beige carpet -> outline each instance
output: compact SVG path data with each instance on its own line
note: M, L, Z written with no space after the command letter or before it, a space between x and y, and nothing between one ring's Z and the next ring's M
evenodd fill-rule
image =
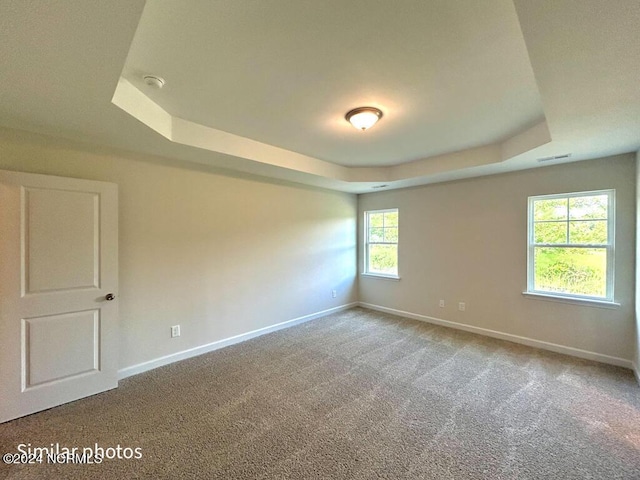
M20 442L44 447L56 442L63 446L141 447L142 460L105 460L101 465L36 465L1 467L0 476L8 478L96 478L327 479L424 478L447 479L640 479L640 391L630 371L365 310L354 309L124 380L119 389L0 425L0 452L14 452Z

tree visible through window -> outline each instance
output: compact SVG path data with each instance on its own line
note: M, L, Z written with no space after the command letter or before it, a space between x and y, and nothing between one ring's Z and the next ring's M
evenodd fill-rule
M381 275L398 276L398 209L390 209L388 210L382 210L365 212L365 273L369 273Z
M614 190L529 197L529 232L528 291L557 294L565 296L583 297L613 301L614 208Z

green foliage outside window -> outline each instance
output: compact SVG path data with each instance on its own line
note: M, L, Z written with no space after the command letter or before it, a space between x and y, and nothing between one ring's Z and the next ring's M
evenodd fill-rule
M537 199L533 200L533 220L534 290L600 297L606 297L607 293L608 206L610 198L605 193L575 197Z
M369 212L367 218L367 257L368 263L366 272L393 275L397 275L398 271L398 211L384 211L382 212Z
M606 251L602 249L587 249L555 248L535 247L535 286L536 290L584 295L598 297L606 297Z

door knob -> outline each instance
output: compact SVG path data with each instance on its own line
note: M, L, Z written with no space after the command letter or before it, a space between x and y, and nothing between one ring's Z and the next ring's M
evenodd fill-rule
M107 301L111 301L115 299L115 295L112 293L108 293L105 297L105 298Z

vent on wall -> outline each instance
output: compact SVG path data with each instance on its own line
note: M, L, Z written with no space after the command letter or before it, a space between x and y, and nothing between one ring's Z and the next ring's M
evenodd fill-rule
M565 159L571 157L572 153L567 153L567 154L552 156L548 157L540 158L536 161L541 162L546 162L556 160Z

